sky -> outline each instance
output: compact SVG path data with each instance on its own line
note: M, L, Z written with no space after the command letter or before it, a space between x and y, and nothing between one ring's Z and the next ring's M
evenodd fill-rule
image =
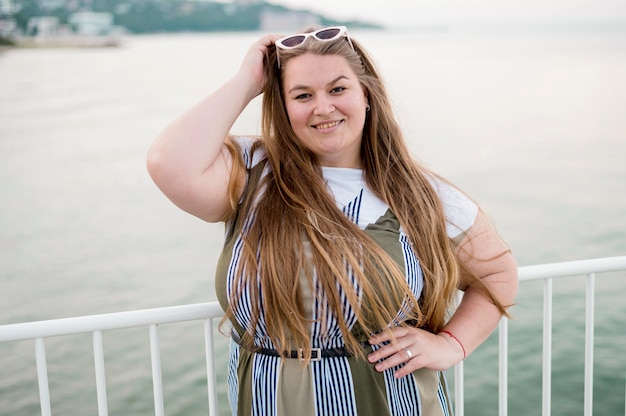
M428 24L498 23L567 22L622 22L626 29L626 0L449 0L314 0L269 0L270 2L294 8L308 9L330 18L336 18L340 20L354 18L382 24L389 27L399 27Z

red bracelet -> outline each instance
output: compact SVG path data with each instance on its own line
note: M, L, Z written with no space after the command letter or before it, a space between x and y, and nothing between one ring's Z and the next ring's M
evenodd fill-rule
M465 349L463 345L457 337L449 331L445 330L443 330L439 332L441 333L445 333L447 334L453 339L461 346L463 353L463 359L467 358L466 357L466 353Z

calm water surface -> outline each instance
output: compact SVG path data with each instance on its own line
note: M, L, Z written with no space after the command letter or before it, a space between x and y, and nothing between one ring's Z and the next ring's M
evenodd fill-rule
M226 80L237 68L246 49L258 33L130 37L122 48L95 50L17 50L0 52L0 324L215 300L212 276L222 239L223 226L204 223L175 208L156 188L145 171L145 153L156 134L179 113ZM461 186L484 206L522 265L626 254L626 32L457 32L434 33L354 33L378 59L412 149L420 159ZM594 409L599 416L624 414L626 278L622 273L598 279ZM584 344L584 279L555 282L553 389L553 415L582 415ZM541 284L523 284L510 328L509 415L539 415L541 410ZM161 328L166 414L178 415L206 414L206 391L200 322ZM112 331L104 336L110 414L144 415L153 413L147 330ZM53 414L90 415L97 413L90 336L54 338L46 341ZM0 344L0 416L31 416L40 412L32 342ZM466 415L497 415L497 337L493 337L467 361ZM232 130L243 134L259 132L259 101L254 101ZM220 412L227 414L225 362L219 362ZM218 335L218 350L225 357L227 341Z

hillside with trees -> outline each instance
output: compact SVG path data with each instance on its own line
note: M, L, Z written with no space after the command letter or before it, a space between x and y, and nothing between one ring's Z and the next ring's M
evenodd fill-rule
M264 12L288 12L294 10L264 1L235 1L227 3L201 0L38 0L13 0L15 13L13 17L17 23L18 28L24 29L32 16L53 16L59 18L60 23L65 23L70 15L79 11L107 12L113 14L116 25L123 27L132 33L188 32L229 31L255 31L261 28L261 17ZM379 28L379 25L358 21L344 21L336 20L319 15L315 15L322 25L344 25L355 27Z

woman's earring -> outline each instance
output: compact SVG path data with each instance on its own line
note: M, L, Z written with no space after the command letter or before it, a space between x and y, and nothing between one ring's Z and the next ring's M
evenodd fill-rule
M368 103L366 106L366 112L369 112L371 108L370 104Z

